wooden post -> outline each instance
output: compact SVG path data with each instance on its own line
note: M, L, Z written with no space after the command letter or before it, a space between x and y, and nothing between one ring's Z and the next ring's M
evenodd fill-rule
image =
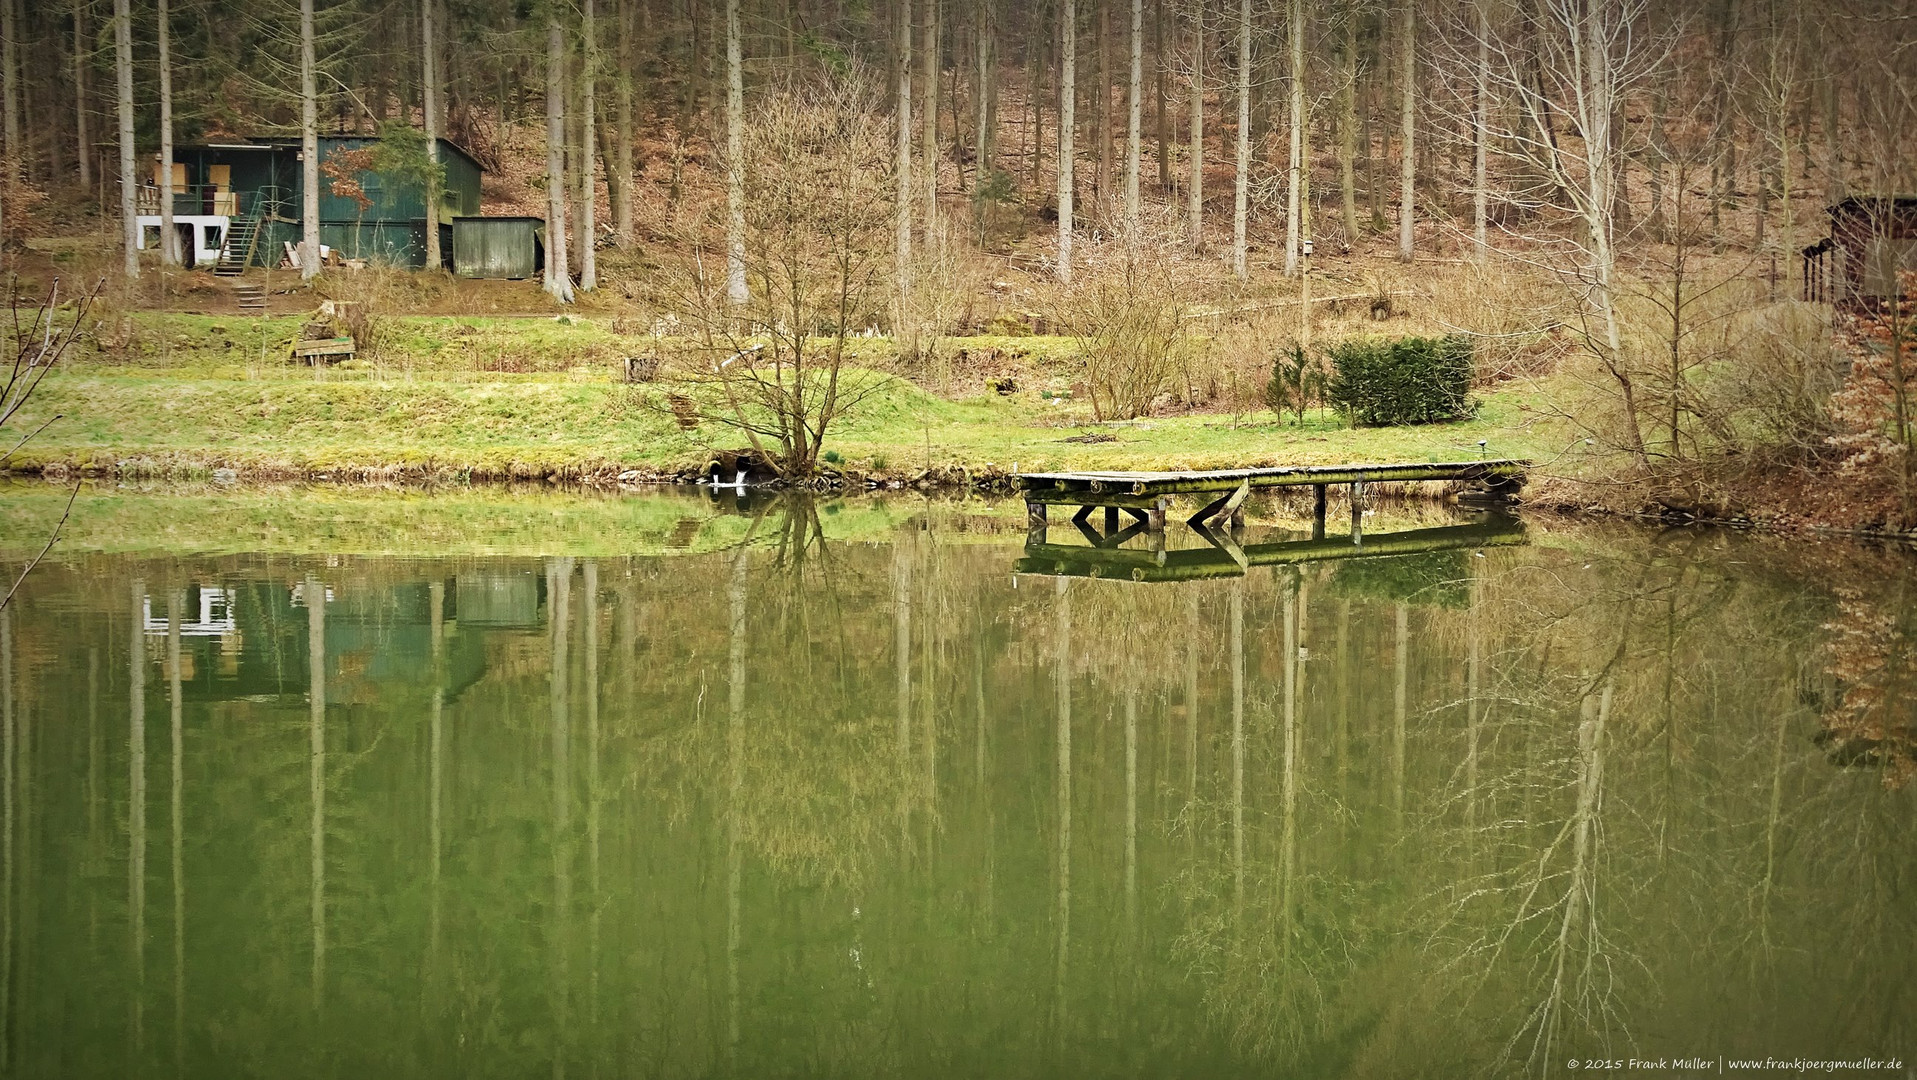
M1327 485L1318 484L1313 486L1314 496L1312 539L1319 540L1324 539L1327 511Z
M1158 496L1155 501L1154 506L1147 514L1147 522L1148 530L1155 535L1162 535L1165 529L1170 499L1165 496Z
M1362 546L1362 517L1364 496L1363 495L1364 481L1359 480L1351 482L1350 491L1351 513L1351 535L1354 546Z
M1118 530L1119 510L1117 506L1105 506L1103 517L1103 531L1108 536L1115 534Z

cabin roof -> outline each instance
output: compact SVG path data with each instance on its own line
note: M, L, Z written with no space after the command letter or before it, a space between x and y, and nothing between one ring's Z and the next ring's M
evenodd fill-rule
M271 136L250 136L240 140L236 140L195 144L183 144L176 148L176 153L181 150L204 149L237 151L252 150L267 151L299 147L303 141L298 138ZM437 139L438 144L456 153L480 173L485 173L485 168L472 153L452 140L442 136ZM377 143L381 141L378 135L351 135L329 134L317 136L321 142L336 142Z

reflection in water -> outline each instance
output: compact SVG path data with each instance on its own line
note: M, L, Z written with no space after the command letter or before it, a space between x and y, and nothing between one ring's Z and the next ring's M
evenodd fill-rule
M231 1075L1403 1075L1548 1074L1571 1055L1908 1053L1915 797L1898 779L1910 705L1860 687L1894 687L1913 629L1901 556L1698 534L1551 532L1549 544L1508 545L1509 526L1466 525L1485 545L1415 549L1374 518L1360 558L1276 558L1287 535L1253 525L1229 574L1009 576L1022 538L976 507L922 505L892 532L831 539L850 503L763 512L744 547L658 558L105 557L39 568L0 619L0 1069L18 1076ZM147 709L168 716L167 852L172 939L147 960ZM111 734L119 700L127 703L125 746Z

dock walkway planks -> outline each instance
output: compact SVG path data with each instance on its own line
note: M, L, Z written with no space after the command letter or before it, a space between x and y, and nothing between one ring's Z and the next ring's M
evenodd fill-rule
M1422 482L1454 482L1478 484L1494 494L1507 494L1522 486L1533 463L1518 458L1445 462L1308 465L1196 471L1070 471L1021 474L1015 478L1026 501L1032 529L1044 528L1047 505L1062 504L1081 507L1074 519L1082 523L1093 508L1105 507L1109 532L1120 509L1145 522L1152 531L1162 530L1172 495L1209 494L1217 496L1188 520L1193 524L1214 520L1242 520L1242 502L1252 489L1309 486L1316 490L1318 514L1322 518L1326 488L1337 483L1351 485L1354 507L1360 503L1365 483Z

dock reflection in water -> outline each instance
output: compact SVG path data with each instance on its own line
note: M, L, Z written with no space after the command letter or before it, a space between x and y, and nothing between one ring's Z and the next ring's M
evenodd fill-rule
M0 1071L10 1076L1350 1076L1558 1075L1571 1056L1909 1056L1917 875L1910 559L1889 551L1404 512L1351 538L1307 539L1310 527L1258 502L1234 547L1023 548L1023 508L913 500L713 505L682 498L600 505L555 494L548 520L586 519L579 535L529 536L520 548L436 531L432 559L340 551L99 550L84 521L0 617L4 803ZM617 512L634 555L609 555L593 514Z

